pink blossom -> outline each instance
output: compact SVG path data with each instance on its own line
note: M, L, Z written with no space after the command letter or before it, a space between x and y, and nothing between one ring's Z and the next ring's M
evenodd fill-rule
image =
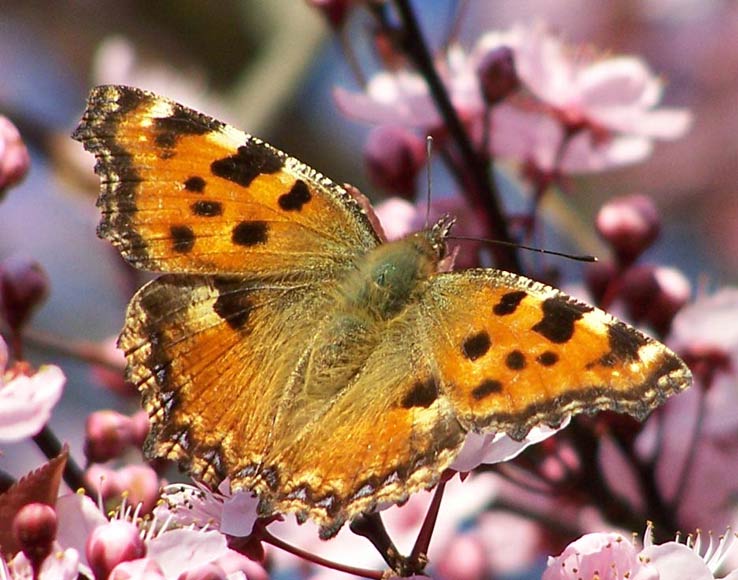
M28 170L30 163L30 156L18 130L12 122L4 116L0 115L0 199L2 199L5 189L13 185L22 180Z
M517 441L502 433L493 433L487 434L469 433L459 454L451 465L452 469L464 472L470 471L480 465L498 463L511 460L520 454L529 446L543 441L568 425L569 417L557 428L541 425L533 428L522 441Z
M339 87L334 90L334 97L340 110L348 117L372 124L398 125L421 130L426 133L439 129L443 124L424 78L417 73L405 70L400 70L395 72L380 72L370 80L364 93L351 92ZM472 62L460 47L454 46L436 59L436 66L449 94L450 99L462 119L469 120L479 115L484 109L484 102L479 85L476 68L477 62Z
M541 171L556 170L564 174L597 172L641 161L652 152L652 139L677 139L688 130L692 119L685 109L658 108L662 95L662 84L640 60L632 57L597 58L567 46L538 24L530 27L518 26L504 32L490 32L482 36L468 54L456 45L436 59L438 70L460 118L466 122L476 141L482 135L480 123L485 107L477 71L489 55L503 47L513 49L516 74L529 92L528 97L517 97L493 108L490 128L492 152L497 156L531 164ZM397 72L381 72L371 79L365 93L354 93L338 88L333 92L339 108L349 117L373 124L395 124L430 132L438 130L443 122L436 109L424 79L414 72L402 70Z
M583 49L567 46L540 22L530 26L517 26L502 36L480 38L476 51L491 50L503 43L513 49L517 74L524 85L570 127L585 125L597 130L660 139L677 139L687 131L691 122L691 115L685 109L657 108L663 93L662 83L639 58L621 56L609 58L599 57Z
M633 541L615 533L597 533L587 534L569 545L558 557L551 557L541 580L578 580L582 578L597 578L604 580L714 580L716 572L722 564L735 541L735 537L732 533L715 540L709 535L708 545L704 548L701 532L689 537L684 544L677 540L658 545L652 543L652 525L648 524L642 549ZM728 575L725 580L738 578L738 570Z
M546 112L525 110L504 103L496 109L492 117L491 144L492 151L496 156L529 164L541 171L548 172L557 171L563 174L583 174L603 171L631 164L642 160L652 152L652 142L640 135L610 135L603 139L589 131L580 131L568 136L565 126L558 120Z
M0 557L0 580L77 580L80 571L79 562L79 555L77 551L72 549L54 551L50 556L45 559L41 566L38 578L34 579L31 563L21 551L7 564Z
M207 526L236 537L244 537L251 534L257 515L258 500L250 491L231 491L230 481L227 477L219 486L217 491L212 491L201 485L173 484L165 487L162 493L162 503L156 509L157 516L161 519L169 519L179 525L187 526L193 524L200 527Z
M49 420L53 408L61 396L66 379L60 368L54 365L43 365L34 375L19 374L15 375L4 368L7 360L7 347L0 336L0 441L15 442L37 434Z

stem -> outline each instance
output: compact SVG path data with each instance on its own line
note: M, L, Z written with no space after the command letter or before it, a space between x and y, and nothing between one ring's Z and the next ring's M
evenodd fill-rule
M458 148L475 187L466 191L471 196L473 206L480 205L486 208L485 216L488 222L493 236L505 242L512 241L508 233L506 221L499 203L499 196L494 180L490 178L492 171L491 164L487 164L476 152L467 133L456 112L436 69L429 51L423 38L409 0L395 0L395 4L404 26L404 47L427 82L434 101L452 137ZM493 248L498 265L502 268L516 272L520 272L520 266L515 249L500 246Z
M430 505L410 555L410 561L419 564L421 572L427 562L427 555L440 508L447 480L443 475L436 488Z
M23 333L24 340L29 344L41 348L91 364L100 365L117 372L122 372L124 367L123 363L118 364L111 361L109 356L106 355L100 345L91 341L75 340L61 337L42 331L29 329Z
M389 536L379 513L373 512L360 515L351 522L350 527L352 532L369 540L392 570L397 572L408 569L408 561L400 553Z
M96 497L95 491L89 487L84 478L84 472L74 460L70 453L67 460L63 475L63 479L69 488L74 491L79 489L83 489L86 495L92 498ZM56 458L62 452L62 444L47 424L33 439L36 444L45 456L50 460Z
M381 572L354 567L331 561L301 549L286 542L274 536L263 527L258 532L260 539L267 543L307 561L335 570L374 580L382 580L384 574Z

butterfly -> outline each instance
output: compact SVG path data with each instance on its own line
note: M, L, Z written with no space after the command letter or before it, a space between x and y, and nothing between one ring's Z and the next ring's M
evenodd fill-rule
M519 440L538 424L557 426L570 414L608 409L644 418L655 406L690 384L690 371L674 353L632 327L549 286L509 272L492 269L445 271L450 218L397 241L384 241L372 210L358 195L275 148L228 125L155 94L126 86L94 87L75 137L97 158L96 171L101 177L99 236L110 241L133 267L164 274L141 288L130 301L119 343L127 358L127 376L139 388L152 425L146 449L149 456L175 460L194 477L213 487L229 477L232 488L255 491L263 514L291 512L319 523L322 537L332 537L345 522L382 504L402 502L413 492L433 486L456 456L469 432L503 432Z

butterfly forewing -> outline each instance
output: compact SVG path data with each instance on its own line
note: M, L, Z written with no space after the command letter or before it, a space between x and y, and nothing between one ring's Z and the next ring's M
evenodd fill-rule
M523 277L497 270L481 269L436 275L423 297L426 343L438 369L446 394L452 401L461 421L469 428L504 432L521 439L533 426L543 423L557 425L569 414L609 409L642 419L668 396L690 385L690 372L681 360L664 346L604 312L574 299L555 289Z
M346 190L305 165L257 139L205 115L148 92L123 86L101 86L92 90L84 117L74 136L97 157L96 171L102 176L102 190L98 201L103 213L99 234L110 240L135 267L155 271L224 274L256 274L262 276L327 277L346 266L355 256L378 244L378 239L364 211Z

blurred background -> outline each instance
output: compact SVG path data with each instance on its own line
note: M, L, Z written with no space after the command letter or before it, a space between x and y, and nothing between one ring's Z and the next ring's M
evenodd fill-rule
M68 339L112 340L121 327L125 305L134 289L116 252L95 236L98 178L92 174L92 157L68 137L78 122L90 86L102 83L124 83L157 91L261 137L340 182L351 182L377 202L383 193L372 189L363 172L363 145L368 129L339 115L331 96L334 86L358 89L339 42L319 12L299 0L201 2L182 0L157 1L85 0L57 2L3 0L0 12L0 112L17 124L33 156L30 174L0 202L0 260L19 254L39 260L50 279L50 295L31 327ZM482 32L540 19L570 42L591 45L606 53L640 55L665 81L664 105L687 107L695 115L692 130L681 140L657 144L654 156L635 166L572 181L567 201L591 235L592 217L603 201L616 194L643 193L654 197L665 223L658 258L685 271L692 281L714 287L738 281L738 3L716 0L474 0L464 3L465 15L458 30L458 42L469 47ZM97 386L88 367L48 351L30 352L34 363L55 362L69 375L65 394L50 425L71 442L73 455L81 458L83 420L90 410L124 404L114 394ZM445 41L459 1L423 0L415 3L429 42L436 49ZM41 462L41 456L29 442L4 447L0 467L17 475ZM371 56L369 20L356 15L347 31L365 74L377 67Z

